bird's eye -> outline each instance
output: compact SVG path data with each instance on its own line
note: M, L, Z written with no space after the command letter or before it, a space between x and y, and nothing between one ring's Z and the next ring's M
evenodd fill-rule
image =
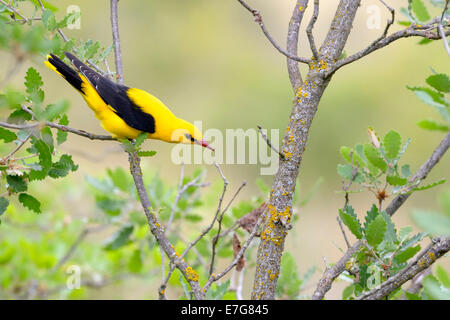
M193 136L189 134L187 134L185 135L187 139L188 139L192 142L195 142L195 138L191 137Z

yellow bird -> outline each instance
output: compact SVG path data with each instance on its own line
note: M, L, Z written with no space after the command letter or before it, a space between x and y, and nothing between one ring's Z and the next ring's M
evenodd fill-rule
M121 139L126 138L135 139L143 132L148 133L148 138L161 140L172 143L180 143L197 144L215 151L204 139L200 130L190 123L177 117L158 99L145 91L118 84L102 76L87 66L71 53L65 52L66 57L70 60L74 68L66 64L56 56L52 54L48 55L45 64L60 75L81 93L88 105L94 112L96 116L101 122L102 127L116 138Z

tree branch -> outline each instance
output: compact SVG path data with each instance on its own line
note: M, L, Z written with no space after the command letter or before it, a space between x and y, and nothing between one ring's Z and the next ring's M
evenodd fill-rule
M111 14L111 23L113 39L114 47L115 58L116 72L116 78L118 83L123 85L124 82L123 77L123 65L122 60L121 45L119 33L118 22L118 0L110 0Z
M314 11L311 19L309 23L306 31L307 35L310 45L311 50L313 54L313 56L316 61L319 60L319 54L316 47L314 37L312 32L315 24L317 20L319 13L319 0L314 0Z
M445 254L450 250L450 238L437 238L425 249L414 258L406 267L372 290L356 298L356 300L380 300L387 296L406 282L414 278L416 275L430 267L434 262Z
M287 52L292 55L296 56L298 55L298 51L299 31L302 20L308 4L309 0L298 0L296 5L293 11L291 19L289 23L287 38ZM295 93L296 93L302 82L303 82L297 61L287 58L287 66L288 72L292 87Z
M310 60L306 58L299 57L288 52L281 48L271 36L265 26L260 13L256 10L251 8L247 3L242 0L238 0L239 3L254 16L255 21L260 27L266 37L275 48L281 53L290 59L299 62L307 64L309 64Z
M362 241L357 241L344 255L336 264L331 267L326 269L322 277L319 281L316 289L312 297L313 300L319 300L323 299L325 295L331 288L333 282L340 274L346 270L346 264L354 254L359 250L362 245ZM450 133L448 133L424 164L418 170L411 179L412 182L418 179L422 180L425 179L428 174L435 166L446 152L450 146ZM411 194L409 193L397 196L389 205L386 209L386 212L391 216L401 207Z
M405 29L398 31L394 33L389 36L383 36L378 39L366 48L346 58L340 60L335 63L327 72L325 76L328 77L344 66L359 60L373 52L387 46L393 42L403 38L416 37L421 37L426 38L432 40L437 40L442 38L438 31L432 31L432 29L437 29L437 20L435 19L434 21L428 24L419 26L417 25L412 25ZM450 31L448 29L445 33L445 37L446 36L450 35ZM386 28L386 34L388 29Z

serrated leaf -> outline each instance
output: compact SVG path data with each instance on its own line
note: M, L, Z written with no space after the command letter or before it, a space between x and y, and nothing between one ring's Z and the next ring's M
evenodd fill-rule
M39 163L41 166L43 171L48 171L52 165L52 155L49 146L42 140L34 140L36 141L32 144L36 149L36 150L39 154Z
M9 189L14 192L23 192L27 190L28 186L23 176L13 175L7 175L6 178L8 186Z
M78 165L75 165L72 159L72 155L63 154L57 162L53 163L52 166L48 172L48 175L53 178L58 178L67 176L70 171L74 172L78 169Z
M426 82L435 89L441 92L447 93L450 92L450 79L447 74L436 74L431 76L426 79Z
M141 133L140 133L138 137L135 140L134 144L135 148L137 148L138 149L148 137L148 133L143 132Z
M374 220L369 223L365 232L366 239L369 245L373 247L375 247L382 242L385 236L385 234L387 230L387 224L383 216L379 215L374 219Z
M30 67L27 71L25 78L25 82L24 83L26 88L26 92L31 95L35 92L40 89L43 84L42 78L38 71L32 67Z
M450 126L443 124L431 119L426 119L419 121L417 124L420 128L431 131L438 131L447 132L450 130Z
M68 132L62 131L63 130L58 130L57 133L57 144L60 145L66 141L67 140ZM70 123L66 114L64 114L59 121L59 124L67 126Z
M385 152L386 157L391 160L395 159L398 155L400 150L401 144L401 137L399 133L393 130L390 130L385 136L383 140L383 145Z
M401 263L407 262L409 259L413 257L420 251L421 247L422 246L418 245L413 247L408 247L407 249L400 251L396 254L394 258L395 262L400 264Z
M30 195L25 193L20 193L18 199L19 201L23 206L36 213L41 213L41 204L37 199Z
M413 188L413 191L422 191L430 189L434 187L445 183L446 181L446 179L442 179L440 180L430 184L418 187Z
M364 147L364 154L370 163L376 167L384 172L385 172L387 168L387 164L386 163L382 157L380 151L370 144L365 144Z
M17 135L13 132L8 130L1 127L0 128L0 140L2 140L6 143L8 143L16 140L17 139Z
M104 247L105 250L116 250L130 243L131 242L130 237L133 231L134 227L133 225L127 225L118 230L107 242L107 243Z
M399 176L388 176L386 177L386 181L389 185L396 186L401 186L406 185L407 181L408 182L407 178L403 178Z
M379 215L379 211L378 207L374 204L373 204L370 210L366 213L364 225L364 229L367 230L368 225Z
M361 224L352 207L348 205L345 212L341 208L339 211L339 215L342 221L349 229L355 236L356 238L361 239L363 235L362 234L362 229Z

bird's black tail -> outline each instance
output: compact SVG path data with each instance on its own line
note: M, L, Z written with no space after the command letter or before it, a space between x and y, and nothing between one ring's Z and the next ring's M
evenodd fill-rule
M83 82L80 76L76 71L66 64L54 54L47 55L47 61L44 62L49 68L53 70L59 74L64 78L75 88L83 94L82 82Z

